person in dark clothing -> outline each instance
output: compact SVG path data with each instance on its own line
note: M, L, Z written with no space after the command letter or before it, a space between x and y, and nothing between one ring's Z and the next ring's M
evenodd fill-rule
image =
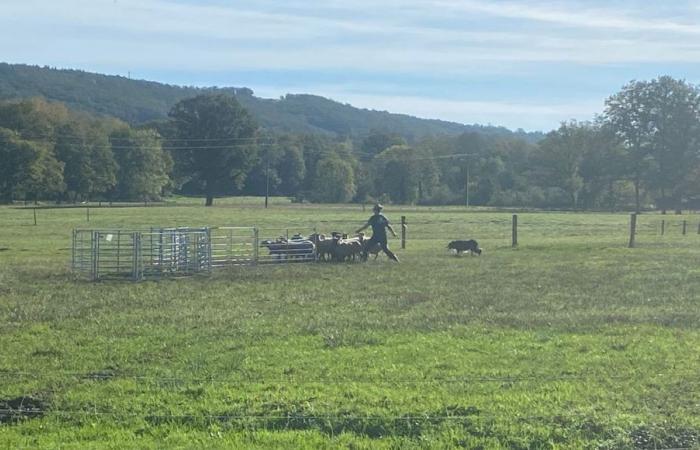
M364 243L363 260L367 260L368 254L367 249L372 248L373 245L379 245L384 253L393 261L399 262L398 257L387 247L387 236L386 229L389 229L394 237L398 237L397 236L389 221L381 212L383 208L381 204L376 204L373 208L374 215L370 217L366 224L355 232L359 233L371 226L372 228L372 237Z

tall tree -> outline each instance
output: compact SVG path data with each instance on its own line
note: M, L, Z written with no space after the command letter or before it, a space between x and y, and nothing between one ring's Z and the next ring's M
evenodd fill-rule
M174 123L177 139L174 143L176 163L182 171L186 172L197 182L201 184L206 199L205 206L211 206L216 195L229 192L233 188L241 189L247 173L253 164L257 149L253 140L256 136L258 127L252 117L238 102L234 97L223 95L203 95L181 101L175 105L169 114Z
M280 179L280 184L279 189L281 194L292 196L296 195L301 187L306 174L306 167L303 152L300 146L295 142L290 139L281 139L278 144L281 149L281 155L276 166L276 171L279 175Z
M68 194L73 196L73 201L78 197L89 199L96 195L104 194L110 191L117 183L117 166L108 137L108 130L98 122L91 123L72 121L58 128L55 143L55 152L58 158L65 164L64 175Z
M418 198L418 192L420 184L420 171L417 150L404 145L396 145L385 150L374 159L373 164L375 175L376 197L388 196L394 203L414 203Z
M558 188L565 192L570 201L570 206L574 209L578 207L579 195L584 186L584 180L581 174L581 166L585 156L587 148L590 144L591 128L589 124L580 124L573 121L568 123L562 123L559 129L549 133L539 145L539 149L535 155L536 168L535 173L541 186Z
M172 162L169 155L162 150L160 136L153 130L133 130L126 126L110 134L110 140L114 149L114 153L118 168L116 194L120 198L143 201L160 199L164 188L170 183L169 173L172 167Z
M0 202L7 203L16 198L20 198L36 200L40 196L50 196L58 193L64 188L62 173L62 163L58 162L46 144L21 139L16 132L4 128L0 128L0 178Z
M585 208L597 208L604 207L614 209L618 203L619 197L618 183L623 182L626 173L625 166L626 157L624 149L619 143L611 129L600 121L588 125L586 136L583 159L581 163L579 172L584 182L581 194L582 199L581 206Z
M641 209L642 187L651 168L652 159L651 154L651 131L649 125L650 106L648 99L646 82L632 81L623 87L621 91L607 99L604 115L604 119L617 136L626 151L626 171L634 186L635 194L635 208L638 213Z
M649 189L655 189L659 194L659 200L664 208L671 204L679 208L683 199L686 183L698 161L698 136L700 132L700 95L698 88L683 81L664 76L650 81L633 81L623 87L622 91L609 98L606 103L605 118L611 129L615 131L627 151L630 172L635 188L635 200L637 212L641 209L641 187L645 186Z
M56 159L54 154L47 146L32 142L31 145L38 146L39 150L38 157L31 166L27 177L18 185L18 190L23 193L25 200L31 200L35 201L42 199L57 198L65 189L65 185L63 175L63 170L64 164Z
M349 201L354 195L356 189L353 168L349 162L342 159L337 155L333 154L325 157L319 161L316 167L316 173L313 184L312 198L317 201L322 202L336 203Z
M689 178L693 178L694 170L699 163L700 139L700 90L684 81L665 76L648 82L647 95L650 104L649 113L650 143L651 153L655 163L650 184L658 191L663 207L671 206L679 211L686 196Z

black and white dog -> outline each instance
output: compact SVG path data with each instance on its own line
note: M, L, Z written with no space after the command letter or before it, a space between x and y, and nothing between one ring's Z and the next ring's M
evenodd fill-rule
M451 250L455 250L458 256L465 252L469 251L472 255L474 254L481 255L482 249L478 245L476 240L470 239L472 240L458 240L452 241L448 244L447 248Z

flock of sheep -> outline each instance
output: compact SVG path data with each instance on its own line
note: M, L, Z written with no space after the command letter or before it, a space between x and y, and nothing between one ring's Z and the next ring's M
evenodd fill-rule
M350 237L346 234L334 232L329 236L317 233L313 233L307 238L300 235L296 235L289 239L282 237L272 240L262 241L260 245L267 248L272 259L279 262L287 260L298 261L315 259L319 261L334 262L365 260L368 255L373 254L376 259L381 249L379 245L370 245L370 240L365 238L364 233L360 233L354 237Z
M289 239L280 237L275 240L263 240L260 245L267 248L273 261L279 262L288 261L303 261L314 260L330 262L339 262L360 260L365 262L369 255L374 255L375 261L382 247L365 238L364 232L354 237L350 237L346 234L335 232L329 237L323 234L313 233L307 238L300 235L296 235ZM476 240L456 240L449 243L447 247L458 256L466 252L475 255L480 255L482 251Z

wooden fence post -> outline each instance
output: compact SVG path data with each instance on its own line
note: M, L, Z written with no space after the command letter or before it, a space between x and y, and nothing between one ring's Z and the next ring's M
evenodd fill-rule
M687 222L688 221L684 220L682 226L682 234L685 235L687 234Z
M661 223L661 235L663 236L665 232L665 220L662 220Z
M637 217L636 212L635 214L631 214L630 221L630 237L629 241L628 248L634 248L635 244L636 225Z
M259 261L259 232L258 228L253 228L253 265L257 265Z
M37 221L36 208L33 208L33 212L34 226L37 226ZM699 229L700 231L700 228Z
M518 243L517 227L518 221L518 217L515 213L512 217L512 247L517 247Z
M406 220L406 216L401 216L401 248L404 249L406 248L406 227L407 229Z
M700 223L698 223L698 229L697 234L700 234Z
M86 212L87 222L90 222L90 211L88 206L86 209Z

